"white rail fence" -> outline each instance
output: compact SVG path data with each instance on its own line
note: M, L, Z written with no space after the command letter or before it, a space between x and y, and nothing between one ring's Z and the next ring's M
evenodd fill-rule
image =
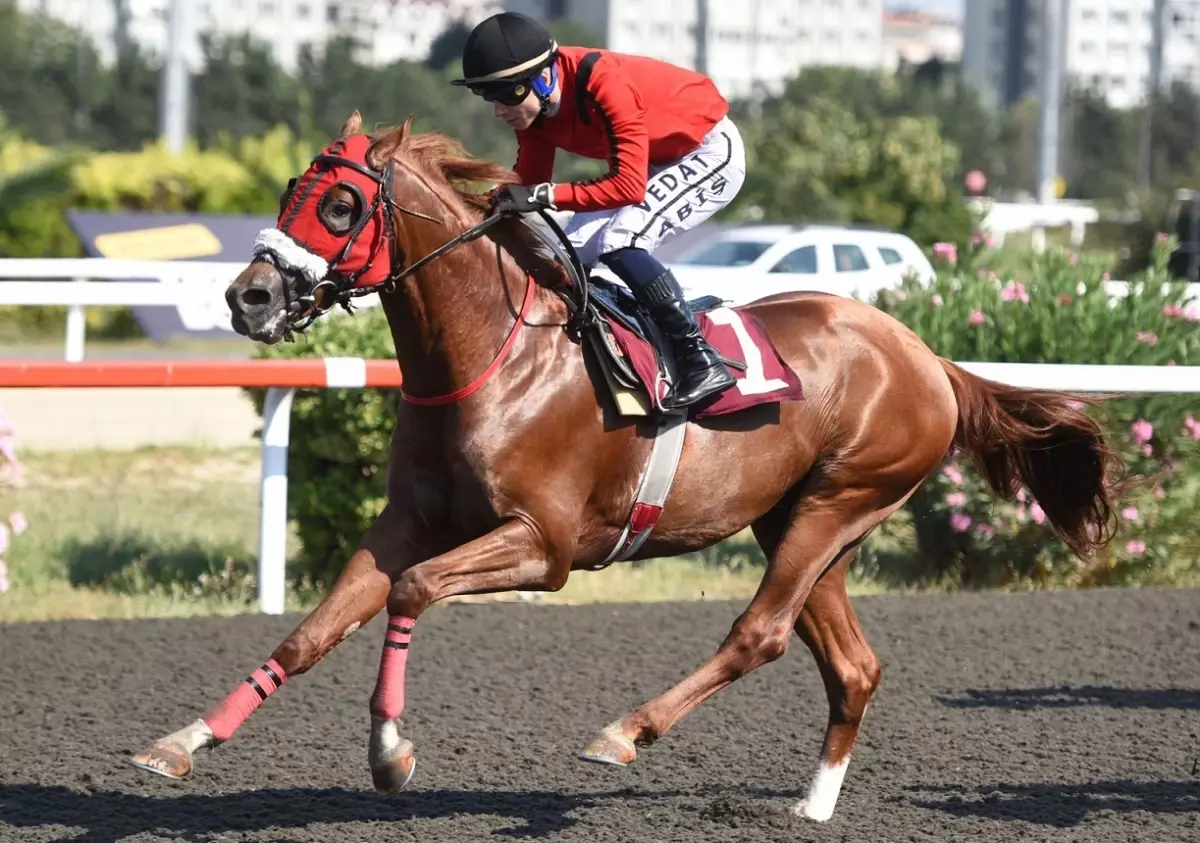
M81 258L77 259L0 259L0 306L59 306L67 308L63 359L74 363L86 357L86 308L100 306L142 307L163 306L175 308L185 329L189 331L221 330L235 336L230 325L230 313L224 297L227 286L247 266L244 262L154 261ZM370 307L379 303L376 294L357 299L355 307Z

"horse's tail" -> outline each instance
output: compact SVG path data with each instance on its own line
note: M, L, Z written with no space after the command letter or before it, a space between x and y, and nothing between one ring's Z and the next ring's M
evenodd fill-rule
M1061 392L1016 388L976 376L947 360L941 359L957 400L959 419L953 444L970 454L994 491L1008 501L1014 499L1022 483L1028 487L1056 532L1073 551L1084 558L1111 541L1116 531L1115 511L1124 480L1125 462L1106 442L1101 426L1081 408L1083 404L1097 404L1097 399Z

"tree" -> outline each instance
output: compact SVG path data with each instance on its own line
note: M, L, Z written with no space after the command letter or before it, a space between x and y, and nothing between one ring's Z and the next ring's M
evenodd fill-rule
M906 233L926 245L941 239L964 243L970 234L970 216L952 179L959 168L958 150L940 135L936 119L928 117L874 117L862 119L836 101L808 98L803 106L789 102L776 103L761 123L746 127L748 173L744 187L733 204L733 213L744 213L754 205L767 220L875 223Z
M471 27L462 19L454 22L435 38L423 65L430 70L441 71L449 67L456 66L460 63L463 50L471 31Z
M193 79L194 118L192 122L193 135L201 145L209 145L225 134L240 137L247 135L262 135L276 125L284 125L299 132L300 98L296 80L275 61L268 45L248 35L225 37L207 33L200 36L205 69Z

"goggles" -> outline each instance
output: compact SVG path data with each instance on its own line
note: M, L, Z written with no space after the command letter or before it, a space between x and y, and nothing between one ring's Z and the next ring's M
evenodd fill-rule
M530 82L526 80L521 80L503 87L492 85L474 85L468 86L471 93L479 96L487 102L498 102L503 105L510 107L520 105L528 96L532 89Z

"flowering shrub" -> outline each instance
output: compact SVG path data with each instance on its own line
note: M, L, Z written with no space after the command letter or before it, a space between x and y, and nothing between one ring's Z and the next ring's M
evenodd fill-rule
M20 486L23 482L23 468L16 455L14 446L16 430L12 422L0 406L0 488L7 486ZM0 513L0 594L7 592L10 587L9 573L4 557L10 546L11 537L21 535L27 527L26 519L22 513L14 511L5 516Z
M913 536L898 549L864 554L873 576L892 582L976 586L1100 585L1175 581L1180 574L1200 574L1200 549L1192 522L1200 500L1200 397L1167 394L1114 398L1097 411L1110 442L1126 461L1131 475L1146 479L1129 490L1119 509L1120 525L1117 540L1087 563L1076 559L1054 535L1040 507L1024 489L1013 503L998 500L964 455L949 455L942 469L907 504ZM881 294L876 304L909 326L938 354L955 361L1152 365L1200 365L1200 301L1188 300L1187 285L1172 281L1166 267L1174 242L1162 236L1156 245L1151 266L1140 276L1129 279L1127 296L1111 296L1104 261L1060 250L1028 255L1024 272L997 273L989 263L988 243L977 237L967 255L935 248L939 277L928 288L909 280L897 291Z

